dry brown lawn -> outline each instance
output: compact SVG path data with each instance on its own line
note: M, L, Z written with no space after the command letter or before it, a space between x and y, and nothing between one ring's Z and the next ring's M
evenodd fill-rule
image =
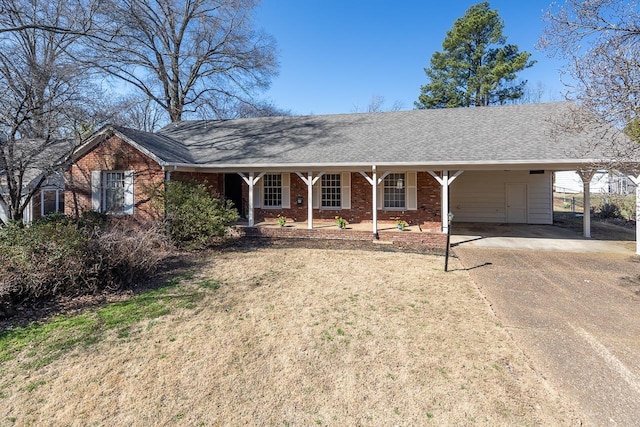
M443 273L443 257L419 254L357 250L293 248L264 248L240 252L225 252L211 255L206 267L180 286L196 288L203 281L220 280L221 288L207 290L192 308L175 308L170 315L142 323L125 339L115 333L87 349L78 349L41 369L29 371L22 367L20 358L3 364L0 385L0 425L96 425L100 426L221 425L300 426L320 425L355 426L481 425L571 425L578 418L538 374L496 319L484 298L455 259L450 262L451 273Z

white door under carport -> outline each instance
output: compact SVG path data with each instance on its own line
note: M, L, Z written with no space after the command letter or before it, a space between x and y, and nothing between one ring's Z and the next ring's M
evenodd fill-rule
M527 184L517 183L506 183L506 209L507 223L527 223Z

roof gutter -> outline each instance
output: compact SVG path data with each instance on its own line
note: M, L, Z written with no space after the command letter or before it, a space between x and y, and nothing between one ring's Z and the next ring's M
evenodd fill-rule
M562 168L573 169L589 165L602 164L606 160L598 159L554 159L552 160L534 160L498 161L489 163L485 161L451 162L440 161L436 162L375 162L376 167L385 168L426 169L502 169L511 167L523 169L546 167L552 169ZM255 163L239 164L217 163L198 164L188 163L165 163L162 169L172 168L173 171L180 170L200 170L204 169L217 170L257 170L261 169L272 170L327 169L360 169L365 168L370 169L374 163L370 162L338 163L321 162L323 163Z

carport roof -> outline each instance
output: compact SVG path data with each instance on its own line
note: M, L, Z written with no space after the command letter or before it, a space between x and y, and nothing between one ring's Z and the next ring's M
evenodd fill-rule
M163 166L190 167L212 169L291 167L361 167L367 165L418 167L455 167L469 169L496 167L562 169L602 161L606 155L592 150L594 134L557 134L557 122L569 114L576 105L566 102L487 107L404 111L379 113L273 117L207 121L184 121L171 124L153 134L120 127L114 129L129 141L151 155Z

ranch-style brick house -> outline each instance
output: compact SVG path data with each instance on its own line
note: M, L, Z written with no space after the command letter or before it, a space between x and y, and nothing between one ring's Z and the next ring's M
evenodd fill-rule
M585 152L589 135L566 135L554 138L554 122L576 107L570 102L471 108L402 111L397 112L275 117L173 123L154 133L107 125L90 137L77 151L66 173L65 209L70 215L89 209L147 220L162 215L151 199L151 189L169 180L194 180L206 183L211 190L233 201L250 226L283 215L312 229L314 223L340 216L352 223L370 223L373 235L378 236L378 221L390 221L398 217L427 231L440 234L447 229L447 213L454 213L454 221L538 224L553 224L553 172L563 170L586 170L602 160L602 156Z

